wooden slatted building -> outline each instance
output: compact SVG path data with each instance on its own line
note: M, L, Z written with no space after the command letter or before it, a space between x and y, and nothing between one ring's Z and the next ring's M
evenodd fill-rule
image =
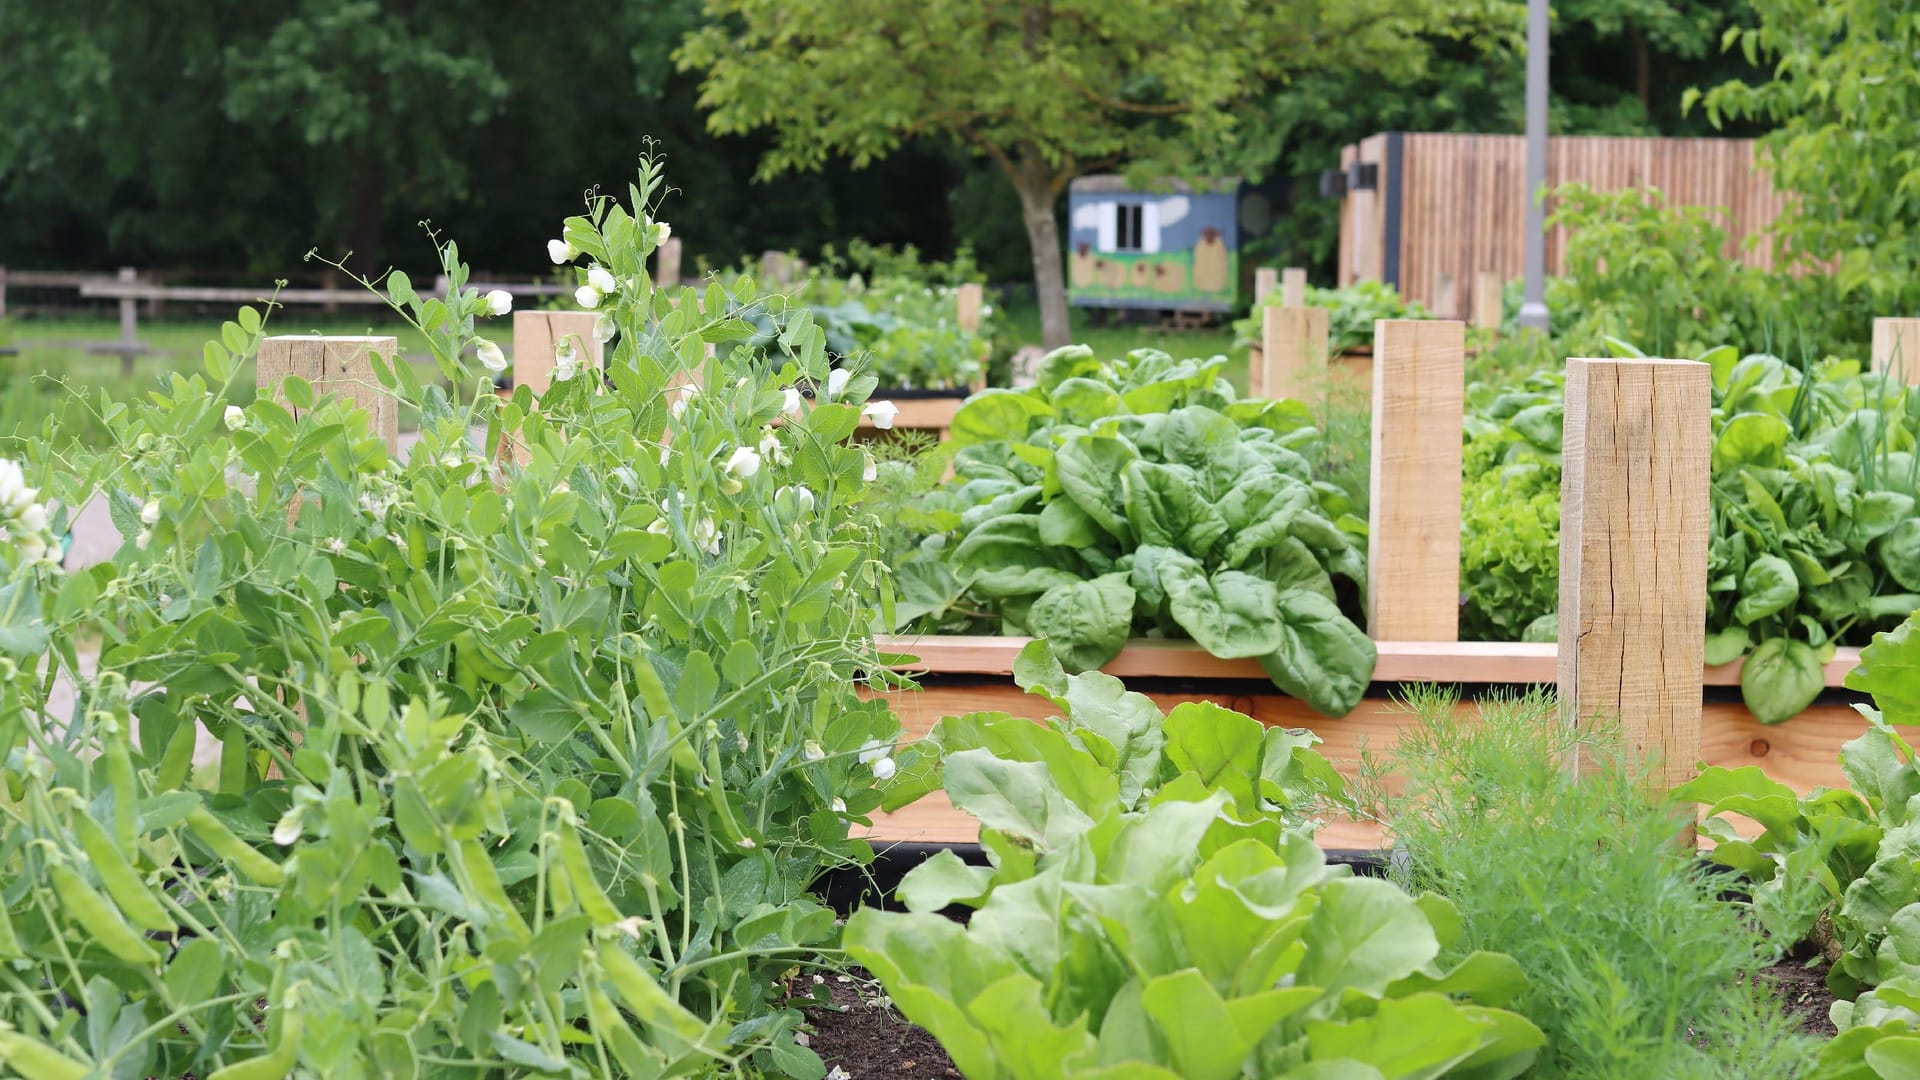
M1473 310L1475 276L1490 271L1506 282L1524 274L1523 230L1526 202L1524 136L1516 135L1382 133L1345 148L1334 187L1342 199L1338 272L1341 285L1370 278L1394 284L1405 297L1422 302L1442 318L1464 318ZM1729 253L1762 268L1772 264L1769 243L1747 246L1744 238L1763 232L1781 212L1786 202L1757 164L1754 140L1639 137L1562 136L1549 139L1548 189L1578 181L1604 191L1645 186L1658 187L1672 204L1722 208ZM1546 240L1548 273L1562 270L1565 230L1553 229Z

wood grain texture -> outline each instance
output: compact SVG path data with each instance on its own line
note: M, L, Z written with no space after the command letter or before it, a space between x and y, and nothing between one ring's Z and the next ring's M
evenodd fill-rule
M1503 319L1503 297L1504 283L1499 274L1482 270L1475 275L1473 288L1471 292L1473 311L1473 326L1484 329L1498 329Z
M984 302L984 287L977 283L966 283L959 286L956 292L957 324L962 331L970 334L978 333L981 325Z
M964 400L958 397L941 397L939 398L904 399L893 401L899 410L894 418L892 427L896 430L923 430L944 433L951 427L954 418ZM872 419L863 415L859 423L862 428L873 429ZM884 399L884 391L878 391L874 397Z
M1699 677L1703 662L1710 504L1709 494L1711 381L1707 366L1689 361L1570 359L1567 364L1563 465L1559 667L1559 696L1570 723L1598 717L1619 720L1632 747L1661 757L1667 783L1678 784L1691 776L1702 746Z
M1282 295L1282 306L1289 308L1303 308L1307 306L1308 273L1306 269L1301 267L1288 267L1281 272L1279 285Z
M1324 396L1328 374L1329 312L1323 308L1269 306L1263 309L1261 364L1250 372L1250 397L1312 399Z
M1920 318L1874 318L1873 325L1871 355L1871 370L1884 372L1908 385L1920 385Z
M268 336L261 342L256 361L257 389L299 416L301 412L287 401L281 389L287 375L299 376L312 384L316 399L331 394L342 398L368 412L370 432L384 438L390 453L398 453L398 403L376 380L369 356L376 352L390 365L397 355L397 338L390 336L287 336Z
M596 371L604 368L604 345L595 338L593 331L598 315L588 311L577 312L533 310L513 312L513 372L515 384L528 386L537 397L549 391L561 340L569 336L574 338L574 347L584 362Z
M1376 323L1373 361L1373 409L1369 546L1368 633L1377 640L1451 641L1458 637L1464 381L1464 323L1448 320L1381 320Z
M1842 787L1847 781L1839 765L1840 746L1865 731L1868 723L1850 706L1820 704L1781 726L1761 725L1738 703L1712 703L1702 707L1699 761L1729 768L1755 765L1802 794L1819 787ZM1150 693L1149 697L1164 711L1188 700L1207 700L1248 714L1269 725L1311 730L1325 741L1317 748L1346 776L1356 775L1363 749L1380 755L1397 746L1401 731L1415 720L1405 707L1389 699L1366 699L1346 718L1330 721L1293 699L1278 694ZM902 720L906 742L921 738L944 716L991 709L1039 721L1055 713L1046 700L1024 693L1010 683L964 686L935 684L919 690L885 694ZM977 838L976 824L938 794L891 815L877 815L867 835L879 841L974 842ZM1324 848L1373 848L1382 841L1378 826L1348 821L1329 822L1318 838ZM1750 822L1741 828L1751 836Z

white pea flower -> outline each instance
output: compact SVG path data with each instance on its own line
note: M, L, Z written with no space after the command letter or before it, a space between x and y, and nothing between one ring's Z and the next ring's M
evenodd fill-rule
M496 289L488 292L485 296L488 314L495 316L502 316L510 313L512 309L513 299L511 294L505 290Z
M883 782L891 779L897 771L897 766L893 758L889 756L880 758L871 763L871 770L876 780Z
M15 519L18 533L37 534L45 531L48 525L48 514L45 506L39 503L31 503Z
M464 460L464 456L456 451L448 451L441 456L440 463L443 467L450 468L456 468L463 464Z
M230 405L225 407L223 417L226 428L230 431L237 431L244 427L246 422L246 416L244 411L241 407Z
M272 833L273 842L283 847L292 845L301 838L303 831L302 823L303 807L297 805L284 813L279 819Z
M478 359L487 371L497 374L505 370L507 366L507 360L503 351L499 345L492 341L485 339L480 339L476 350Z
M593 329L593 335L596 341L603 345L610 342L616 336L617 327L611 313L603 313L596 319Z
M711 555L719 555L723 538L711 517L706 517L695 523L691 530L691 538L696 545Z
M743 849L750 850L754 849L758 846L752 838L748 837L738 841L737 846Z
M16 546L21 557L27 563L37 563L44 559L51 563L58 563L57 558L51 557L49 547L43 535L37 532L29 532L16 538Z
M870 402L862 411L862 415L871 419L875 427L882 430L892 429L895 418L900 410L892 401Z
M632 468L627 466L619 466L612 470L610 476L627 489L636 489L640 486L638 476Z
M616 929L635 940L639 940L643 928L647 925L647 921L640 916L636 915L618 921L614 924Z
M657 535L666 535L669 531L669 524L665 518L658 518L645 529L649 533Z
M547 241L547 250L550 260L555 264L562 264L570 261L575 258L577 254L571 244L563 239L555 239Z
M139 516L142 524L148 526L156 525L162 517L161 507L157 500L148 500L143 506Z
M783 401L782 412L788 414L795 414L800 410L803 400L801 393L796 387L786 387L783 393Z
M671 227L669 223L664 221L658 221L654 223L656 244L664 244L671 236Z
M785 495L791 495L801 514L810 513L815 505L815 498L809 489L803 486L790 486L781 488L776 494L776 498Z
M590 285L582 285L574 292L575 300L581 307L590 310L598 307L602 298L601 292Z
M749 447L738 447L724 466L728 472L742 479L751 478L760 470L762 460L759 453Z
M672 452L670 446L662 446L659 455L659 463L663 468L669 466L671 460Z
M791 454L771 427L763 429L763 434L758 446L758 450L762 457L775 467L782 467L791 463Z
M330 553L337 556L344 555L347 549L346 541L342 538L338 537L333 537L328 540L326 546Z
M829 401L838 398L845 389L851 377L851 373L847 369L837 368L830 371L827 381L826 396Z
M864 459L862 478L864 482L872 483L876 481L878 476L877 464L871 454L865 454Z
M609 295L618 291L619 286L613 275L605 268L598 265L594 265L589 268L587 279L587 284L604 295Z
M17 462L0 458L0 517L12 518L37 499L37 490L26 486L23 470Z
M891 745L871 739L864 743L858 753L858 759L861 764L869 764L875 761L889 756L891 752Z
M843 799L836 797L830 801L830 810L835 813L842 814L847 812L846 804Z
M836 1065L826 1075L825 1080L852 1080L851 1075L842 1066Z
M555 364L552 375L553 380L557 382L569 381L579 373L579 355L574 346L572 334L563 338L555 353Z
M682 418L687 408L688 403L686 398L682 397L677 399L670 403L669 408L670 415L676 419Z
M144 551L149 547L152 537L152 531L149 527L139 531L135 539L135 543L136 549Z
M814 762L823 760L826 756L824 750L817 741L807 740L803 746L803 754L806 760Z

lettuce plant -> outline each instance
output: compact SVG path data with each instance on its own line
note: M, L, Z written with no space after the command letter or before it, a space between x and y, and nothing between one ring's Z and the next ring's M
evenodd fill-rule
M824 1074L820 1060L792 1037L800 1018L770 986L835 937L834 917L805 891L823 869L870 857L847 823L877 806L898 724L882 703L861 701L850 672L880 667L864 630L881 594L863 451L844 445L874 380L860 375L805 409L792 388L828 376L822 335L795 333L787 362L742 349L709 362L705 344L743 336L724 290L655 292L644 269L664 226L652 218L660 171L645 161L628 205L597 197L556 242L600 313L610 359L605 377L583 370L570 343L551 391L502 399L463 355L487 356L484 319L510 304L475 292L451 243L442 248L448 298L421 298L397 272L381 286L428 340L449 387L421 384L408 363L374 366L382 392L420 411L421 441L397 462L361 412L289 377L278 400L230 401L264 327L248 310L206 352L204 374L173 373L143 401L104 406L116 445L96 456L35 456L18 475L0 469L0 756L7 793L0 836L0 1059L23 1076L363 1076ZM110 499L127 543L111 562L63 576L43 556L68 513L97 493Z
M1078 345L1053 352L1040 362L1037 385L1027 390L989 390L970 399L953 421L955 534L924 546L923 557L946 561L968 594L993 608L1010 631L1048 638L1069 670L1092 670L1114 658L1133 635L1189 636L1217 657L1256 658L1278 686L1330 716L1348 713L1366 689L1376 659L1373 644L1351 618L1365 583L1364 528L1338 487L1315 482L1305 450L1320 437L1298 402L1241 401L1219 375L1225 359L1177 361L1158 351L1140 350L1106 364Z
M1336 355L1362 346L1371 347L1374 338L1375 322L1382 319L1425 319L1435 317L1422 304L1404 300L1392 285L1373 280L1361 280L1337 289L1312 287L1307 290L1307 306L1329 309L1329 350ZM1263 333L1263 307L1280 305L1283 295L1276 289L1268 294L1247 318L1233 322L1236 348L1260 345Z
M1053 701L1063 714L1045 726L1000 714L947 718L934 733L944 787L957 806L979 818L991 867L970 867L945 854L910 872L900 888L908 913L858 912L845 928L847 951L874 972L903 1014L932 1032L972 1078L1153 1077L1222 1080L1246 1076L1509 1077L1525 1072L1543 1042L1538 1028L1501 1007L1526 981L1511 959L1483 951L1446 970L1434 961L1460 928L1450 904L1328 866L1299 815L1339 781L1302 736L1201 701L1182 704L1165 716L1107 675L1067 675L1038 641L1024 651L1015 670L1024 687ZM965 928L935 913L955 902L975 909Z

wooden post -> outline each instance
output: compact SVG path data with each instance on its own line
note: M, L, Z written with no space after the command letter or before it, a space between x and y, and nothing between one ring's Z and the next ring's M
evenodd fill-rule
M1379 641L1454 641L1458 638L1464 386L1464 322L1445 320L1381 320L1376 322L1373 362L1372 453L1369 540L1368 632Z
M656 251L656 268L654 279L656 286L677 290L681 285L682 243L678 237L669 237Z
M1259 364L1249 371L1249 397L1310 399L1325 390L1328 356L1329 312L1323 308L1287 307L1262 307L1262 344Z
M1445 319L1459 318L1458 293L1456 280L1452 274L1441 273L1436 275L1431 310L1439 317Z
M790 256L786 252L768 250L762 254L761 261L761 273L764 284L791 286L803 271L804 263Z
M977 334L980 330L984 300L984 287L977 283L964 283L958 287L956 295L957 315L957 324L962 331L969 334Z
M1558 684L1563 714L1570 723L1617 718L1632 750L1661 756L1659 783L1667 787L1691 777L1699 760L1710 513L1711 376L1708 366L1691 361L1574 359L1567 360L1560 573Z
M602 370L604 363L604 345L595 338L593 331L598 315L590 311L575 312L536 310L516 310L513 314L513 376L515 385L527 385L537 397L549 391L561 340L573 336L575 349L583 362L583 369Z
M1483 271L1476 275L1472 301L1474 326L1495 331L1502 324L1504 282L1497 273Z
M1279 270L1272 267L1260 267L1255 269L1252 306L1257 310L1261 305L1266 296L1279 286Z
M369 416L369 431L385 439L390 453L398 454L398 403L376 382L369 356L377 352L390 364L396 362L397 338L391 336L359 337L269 336L261 342L257 360L257 385L262 396L270 396L298 416L300 412L287 401L280 387L286 377L294 374L311 382L316 398L329 394L338 395L365 410Z
M1873 322L1871 357L1871 370L1888 374L1910 385L1920 385L1920 318L1875 318Z
M5 319L7 312L6 300L7 282L7 271L5 265L0 264L0 319Z
M120 297L119 302L120 346L121 375L123 379L131 379L134 372L134 360L139 347L137 339L137 324L138 318L137 301L130 297ZM120 267L117 274L117 281L131 284L137 282L138 270L132 267Z
M1282 306L1288 308L1305 308L1308 283L1306 268L1290 267L1281 272L1280 287L1282 291Z

